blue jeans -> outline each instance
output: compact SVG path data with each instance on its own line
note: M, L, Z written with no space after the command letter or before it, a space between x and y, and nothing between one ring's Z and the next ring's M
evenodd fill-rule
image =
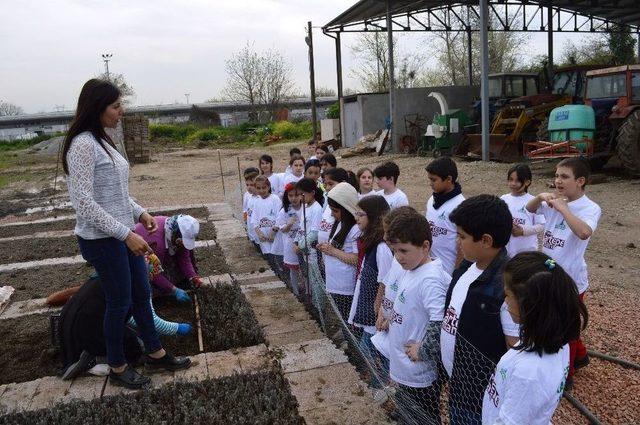
M106 342L107 360L111 367L120 367L126 363L123 347L126 320L131 311L138 326L146 351L150 353L160 350L162 347L154 325L150 302L150 285L148 279L148 270L143 256L137 256L130 251L124 242L113 238L106 238L94 240L86 240L78 237L79 245L83 258L95 268L101 280L105 297L104 333Z

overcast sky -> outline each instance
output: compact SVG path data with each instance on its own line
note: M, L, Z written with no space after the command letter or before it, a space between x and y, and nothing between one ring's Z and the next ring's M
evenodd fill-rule
M135 105L185 102L185 93L190 93L190 102L200 102L218 96L225 83L224 61L250 41L258 49L278 48L293 65L295 80L300 92L309 93L307 50L304 38L307 21L311 20L316 27L322 26L353 4L357 0L238 0L232 1L210 0L112 0L108 1L86 0L0 0L0 99L20 105L28 113L53 110L57 107L74 108L80 88L86 80L104 71L101 53L113 53L110 72L123 73L136 92ZM317 28L314 32L317 86L336 88L334 42ZM355 35L345 35L343 39L343 59L345 87L359 88L349 69L355 65L349 46L355 41ZM402 37L405 50L427 46L424 36L417 33ZM544 35L532 36L528 54L543 53L546 47ZM559 49L562 36L556 41Z

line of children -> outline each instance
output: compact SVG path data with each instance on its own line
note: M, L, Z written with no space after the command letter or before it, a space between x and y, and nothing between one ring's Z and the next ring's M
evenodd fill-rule
M398 386L395 404L402 423L440 423L439 396L443 381L448 381L449 418L453 424L510 423L548 423L572 372L573 358L579 367L589 361L578 337L587 320L582 298L588 285L584 251L600 217L600 208L583 194L590 170L581 159L563 160L556 169L556 193L527 194L532 178L530 168L522 164L510 168L506 176L510 193L502 196L481 195L464 200L455 162L445 157L430 162L426 169L433 195L428 200L424 217L408 206L408 197L396 186L400 170L392 161L378 166L373 172L365 167L357 172L359 194L348 182L346 170L326 166L323 175L327 205L323 229L323 196L320 161L304 163L305 177L285 192L289 202L275 226L278 232L299 215L296 240L281 238L303 260L308 288L318 312L325 303L320 299L326 290L332 297L342 318L355 327L360 351L374 371L370 385L380 389L390 377ZM318 266L318 250L325 255L326 287ZM529 252L538 250L537 235L544 228L543 253ZM373 177L381 191L372 191ZM531 396L531 402L521 399L526 393ZM256 192L263 193L261 178ZM293 155L291 165L301 158ZM286 214L293 204L295 212Z

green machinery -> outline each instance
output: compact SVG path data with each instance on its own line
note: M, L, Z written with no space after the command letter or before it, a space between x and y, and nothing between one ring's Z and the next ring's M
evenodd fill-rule
M591 106L583 105L566 105L554 109L550 112L548 125L549 141L524 142L524 156L529 159L536 159L559 158L578 156L593 156L595 127L595 112Z
M418 154L425 155L430 153L434 158L443 155L452 155L455 146L462 141L464 127L471 124L471 119L463 110L457 109L449 109L445 96L438 92L432 92L427 96L434 98L439 104L441 112L434 115L432 124L428 125L427 130L422 139L422 143L418 150Z

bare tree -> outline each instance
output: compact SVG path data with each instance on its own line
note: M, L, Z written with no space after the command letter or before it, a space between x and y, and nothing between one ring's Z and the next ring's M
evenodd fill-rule
M272 114L280 103L294 95L294 86L291 66L279 52L273 49L262 52L256 52L248 42L241 50L226 61L227 84L223 91L223 95L229 99L248 103L251 107L250 115L252 119L259 120L261 111L266 110Z
M24 112L22 108L14 104L0 100L0 116L15 116L24 114Z
M331 88L327 87L325 87L319 86L321 87L316 87L315 92L316 92L316 96L321 97L336 97L337 95L335 90Z

